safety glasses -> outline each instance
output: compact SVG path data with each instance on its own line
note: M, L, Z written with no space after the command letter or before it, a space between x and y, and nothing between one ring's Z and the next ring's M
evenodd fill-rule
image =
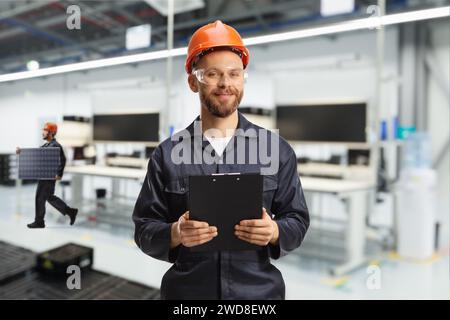
M191 72L194 74L198 80L200 82L206 85L213 86L217 85L220 83L228 83L231 85L239 85L244 83L248 77L248 74L242 68L228 67L224 69L214 67L204 69L196 69Z

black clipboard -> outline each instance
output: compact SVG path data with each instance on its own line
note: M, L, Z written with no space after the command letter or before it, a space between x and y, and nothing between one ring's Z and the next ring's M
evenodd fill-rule
M251 219L261 219L262 215L262 200L263 180L261 174L229 174L219 174L195 176L189 176L189 215L191 220L206 221L209 225L218 227L218 236L206 243L198 246L190 247L191 251L211 251L234 250L257 250L259 246L251 244L236 237L234 233L234 226L242 220Z

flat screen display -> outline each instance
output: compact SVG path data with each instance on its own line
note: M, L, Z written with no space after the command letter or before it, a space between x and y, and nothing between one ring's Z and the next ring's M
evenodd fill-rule
M93 116L93 135L95 141L142 142L159 142L159 113L139 113L137 114L114 114L102 115L98 114Z
M351 104L289 105L277 106L276 113L277 127L282 137L288 140L295 141L330 142L366 142L366 103L353 103Z

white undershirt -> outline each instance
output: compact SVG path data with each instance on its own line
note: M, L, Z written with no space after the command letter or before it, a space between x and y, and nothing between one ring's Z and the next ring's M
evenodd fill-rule
M233 136L224 137L216 138L205 136L207 140L208 140L218 156L221 157L226 147Z

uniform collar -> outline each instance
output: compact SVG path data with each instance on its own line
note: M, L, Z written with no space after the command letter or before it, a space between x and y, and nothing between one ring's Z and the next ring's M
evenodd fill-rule
M254 124L249 121L238 111L238 122L235 133L234 135L243 137L252 138L257 138L257 128ZM186 129L190 134L191 137L199 136L203 135L201 128L195 126L200 126L200 114ZM252 129L254 130L247 130Z

